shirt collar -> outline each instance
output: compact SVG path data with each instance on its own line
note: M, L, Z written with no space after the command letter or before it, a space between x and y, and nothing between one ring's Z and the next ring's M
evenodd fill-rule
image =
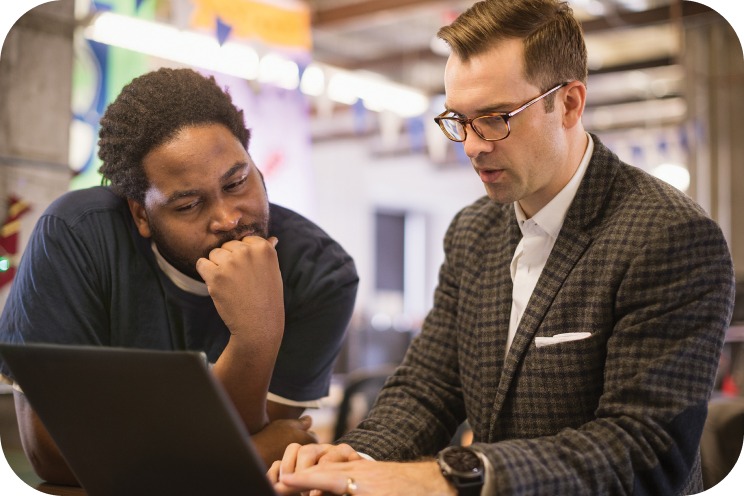
M159 267L168 278L180 289L189 293L201 296L208 296L209 294L206 284L198 281L184 274L171 265L159 252L154 242L152 242L151 247Z
M546 205L534 215L531 219L527 219L525 214L517 201L514 202L515 213L521 230L524 236L526 234L524 225L528 220L535 224L551 237L557 238L568 210L577 192L582 179L588 167L593 151L594 146L592 137L587 132L588 141L587 148L575 173L563 189Z

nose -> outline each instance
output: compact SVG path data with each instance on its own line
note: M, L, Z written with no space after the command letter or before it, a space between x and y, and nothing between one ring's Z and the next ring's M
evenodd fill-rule
M236 205L229 201L222 199L217 202L212 210L210 218L210 230L215 233L224 232L228 232L235 228L239 225L242 214L240 210Z
M479 155L493 151L496 142L484 140L473 131L469 130L466 135L466 139L462 142L466 155L472 160L479 156Z

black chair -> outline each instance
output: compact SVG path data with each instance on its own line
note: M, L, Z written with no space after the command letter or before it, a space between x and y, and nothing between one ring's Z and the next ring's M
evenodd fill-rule
M704 489L709 489L717 484L727 476L736 464L742 453L742 446L744 442L744 397L734 397L732 398L718 398L710 401L708 414L701 440L701 454Z
M387 378L393 373L396 367L395 365L386 364L378 367L366 369L360 369L349 373L346 378L343 397L338 409L334 433L334 441L356 426L360 421L364 419L374 403Z

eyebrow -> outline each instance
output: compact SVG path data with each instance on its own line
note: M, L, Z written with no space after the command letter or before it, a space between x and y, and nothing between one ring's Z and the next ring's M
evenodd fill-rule
M222 175L220 179L223 182L229 179L239 171L240 171L248 167L248 163L244 161L238 162Z
M200 189L187 190L177 191L171 194L166 200L165 204L168 205L188 197L197 196L202 193ZM227 181L238 172L247 168L248 166L248 162L242 161L235 164L220 177L220 182L225 182Z
M506 103L502 104L495 104L490 106L478 108L473 115L477 116L481 116L491 114L506 114L512 111L516 108L518 108L519 104ZM461 113L456 110L449 107L445 103L445 109L450 112L457 115L464 116L465 114Z

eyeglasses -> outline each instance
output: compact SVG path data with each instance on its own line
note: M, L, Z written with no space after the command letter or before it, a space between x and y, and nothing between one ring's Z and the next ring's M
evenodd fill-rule
M559 84L537 97L529 101L513 111L506 113L494 113L476 117L469 119L445 115L451 112L447 110L434 119L448 139L457 142L461 142L465 141L467 134L466 128L468 124L479 137L486 141L497 141L505 139L510 135L510 128L509 119L513 117L535 103L539 101L568 84L568 82Z

